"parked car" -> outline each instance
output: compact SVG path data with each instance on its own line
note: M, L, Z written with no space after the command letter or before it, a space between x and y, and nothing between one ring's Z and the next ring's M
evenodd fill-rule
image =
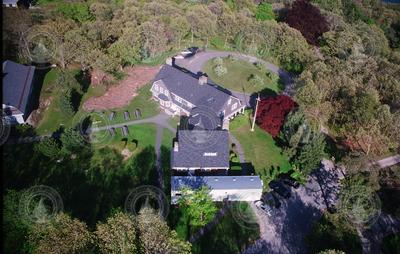
M291 177L289 176L285 176L281 178L282 182L296 189L299 188L300 184Z
M285 198L289 198L290 196L290 190L279 181L275 180L269 183L269 187L272 189L281 196Z
M188 50L189 51L194 54L198 53L199 49L198 47L189 47Z
M269 193L264 193L262 197L262 200L267 204L274 208L280 208L281 204L281 203L276 195L272 192L267 192Z
M258 200L254 202L255 206L265 212L268 216L272 216L272 209L268 204L264 204L262 200Z

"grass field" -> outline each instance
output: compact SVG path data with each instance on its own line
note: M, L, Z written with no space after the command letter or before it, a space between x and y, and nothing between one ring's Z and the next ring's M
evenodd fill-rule
M240 143L244 151L246 161L251 162L254 167L256 172L261 170L265 168L269 168L272 166L279 166L282 170L291 168L290 164L288 160L287 156L281 153L283 151L276 144L272 137L267 133L261 129L256 125L253 132L250 131L251 127L250 115L250 111L246 111L244 115L241 115L235 118L230 124L230 130L233 135Z
M234 60L227 58L223 58L223 66L227 68L227 74L220 77L215 74L214 68L216 65L213 58L204 65L203 70L214 82L223 87L233 91L240 92L251 93L264 91L269 89L270 90L277 93L281 90L279 83L279 77L275 74L269 71L265 68L259 69L253 64L246 61L240 60ZM263 82L262 84L253 84L248 80L252 74L257 75L262 78Z
M155 146L156 128L156 124L139 124L137 125L128 126L129 133L127 137L124 137L120 128L116 128L116 135L112 138L108 131L104 131L96 132L94 135L92 144L97 148L106 146L110 146L120 151L127 148L136 155L142 149L148 146ZM134 142L135 139L137 142L137 148L136 146Z
M51 102L47 109L43 114L43 116L36 130L38 134L48 134L54 132L61 126L67 128L77 124L88 112L84 111L82 108L83 103L88 99L95 96L99 96L105 93L105 89L101 86L89 86L87 92L82 97L78 110L73 118L64 119L59 111L58 92L54 84L59 70L53 69L46 75L41 94L41 100L52 98ZM136 97L132 99L129 105L123 108L104 111L107 121L111 111L115 111L116 113L114 120L108 122L108 124L114 124L124 122L123 113L125 111L129 111L130 115L130 120L135 120L135 110L140 108L141 114L141 118L147 118L155 115L159 112L157 103L151 99L150 84L149 84L140 88ZM78 72L78 70L73 70L74 72Z

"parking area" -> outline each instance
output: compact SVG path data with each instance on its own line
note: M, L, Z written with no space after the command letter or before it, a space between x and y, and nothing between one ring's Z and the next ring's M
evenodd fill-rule
M328 165L310 177L305 185L298 188L299 189L290 188L290 198L286 199L278 196L281 205L278 209L274 208L270 217L252 203L252 207L256 214L260 227L260 239L254 244L242 252L247 254L254 253L266 254L271 253L307 253L304 238L310 231L314 221L318 220L322 215L323 211L327 209L326 200L326 195L328 192L332 199L332 191L328 191L326 188L337 187L338 183L338 178L331 178L332 182L327 185L325 182L322 186L319 181L321 174L331 174L335 175L336 169L329 167L334 165Z

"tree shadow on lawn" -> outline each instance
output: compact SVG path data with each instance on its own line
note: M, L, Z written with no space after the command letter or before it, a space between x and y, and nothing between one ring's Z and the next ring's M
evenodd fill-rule
M86 93L90 85L91 81L91 77L88 71L79 71L75 76L75 78L77 81L81 86L83 93Z
M32 82L32 92L30 98L30 102L28 106L28 109L26 113L28 115L34 110L38 109L40 104L40 94L41 94L44 81L46 74L52 69L48 68L43 69L37 68L36 67L34 74L34 76Z
M250 95L250 99L249 103L251 108L255 109L256 104L256 100L260 94L260 99L261 99L272 96L276 96L277 94L276 92L269 88L265 88L261 90L261 91L253 93Z

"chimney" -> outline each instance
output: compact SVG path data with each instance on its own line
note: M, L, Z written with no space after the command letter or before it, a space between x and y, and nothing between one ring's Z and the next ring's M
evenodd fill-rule
M207 76L203 74L203 75L200 76L198 81L200 86L201 85L208 83L207 82Z
M174 141L174 152L178 152L179 150L179 146L178 141Z
M170 57L166 59L166 64L172 66L176 65L175 64L175 57Z

